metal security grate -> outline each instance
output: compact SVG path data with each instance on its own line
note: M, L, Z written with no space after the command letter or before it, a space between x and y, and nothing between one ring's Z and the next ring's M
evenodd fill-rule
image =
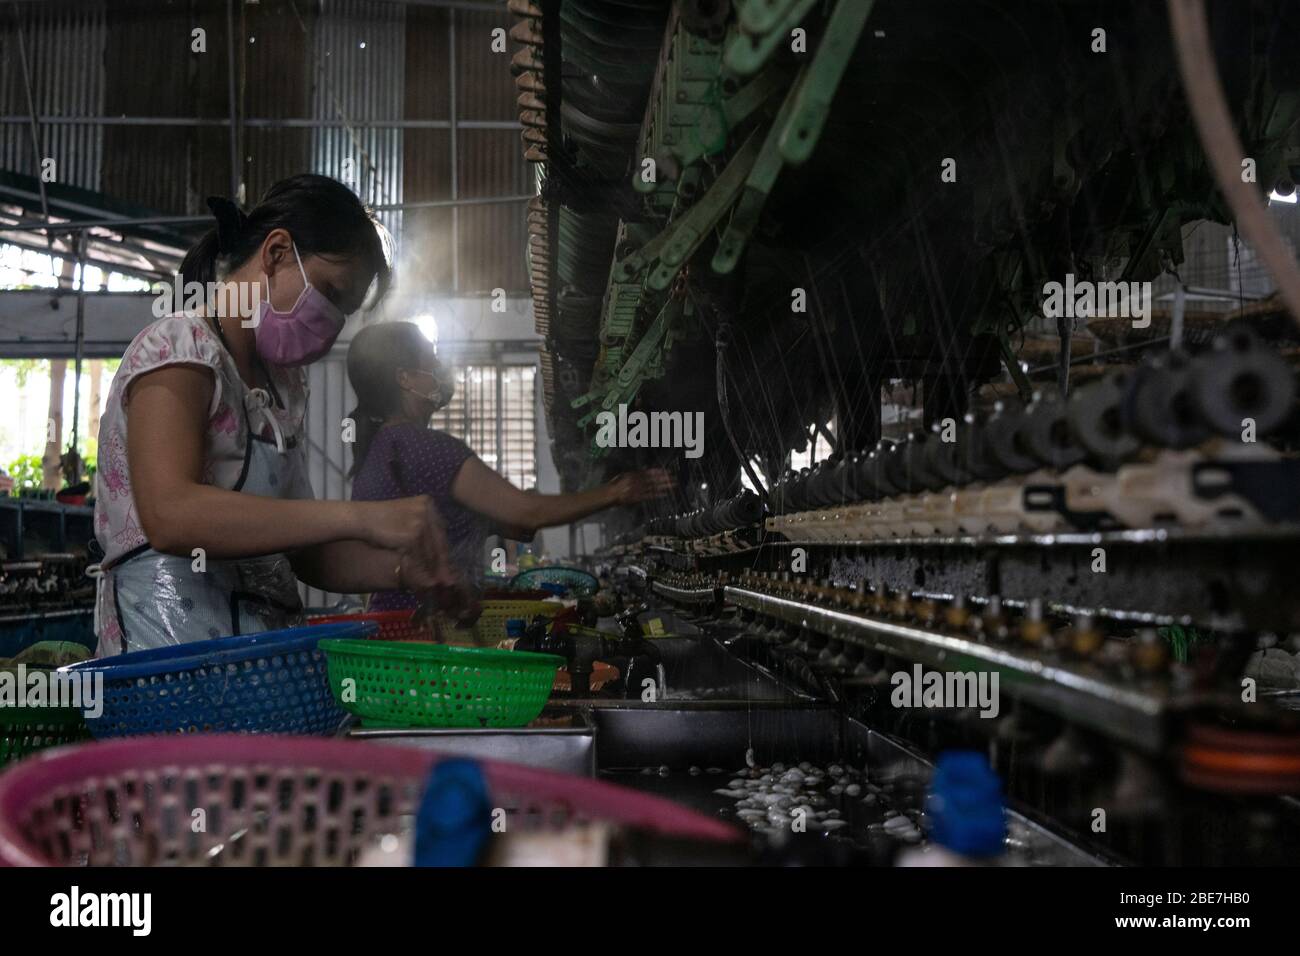
M535 391L536 368L532 366L510 366L501 370L502 389L501 440L502 474L518 487L527 490L537 486L537 465L535 423L536 396Z
M434 415L432 425L465 441L482 460L517 487L528 490L537 484L535 413L535 367L519 365L470 365L456 368L456 394L449 405Z

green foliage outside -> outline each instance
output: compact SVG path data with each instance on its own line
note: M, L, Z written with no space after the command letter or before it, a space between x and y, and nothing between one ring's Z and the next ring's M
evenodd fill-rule
M16 495L24 491L35 491L41 489L43 474L41 457L37 455L22 455L5 466L5 470L15 483L12 493Z
M41 490L43 478L42 459L44 447L31 449L35 453L21 454L10 462L0 462L0 466L15 482L13 493ZM48 395L50 362L46 359L0 359L0 368L12 369L19 388L39 393L39 400L43 401ZM81 456L84 478L92 481L96 468L98 445L96 436L85 434L85 425L89 395L88 383L83 380L82 403L83 428L78 437L78 452ZM101 359L103 371L101 382L102 387L106 392L120 364L120 359ZM70 422L65 418L65 439L70 438ZM70 417L72 410L70 403L65 401L64 414ZM72 375L72 363L68 362L68 376Z

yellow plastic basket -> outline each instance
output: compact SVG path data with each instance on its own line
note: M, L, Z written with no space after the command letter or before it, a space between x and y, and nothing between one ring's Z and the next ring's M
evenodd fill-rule
M475 641L479 646L494 646L507 637L506 622L511 619L522 619L529 621L540 615L553 618L564 608L561 604L554 602L530 600L488 600L481 602L481 613L472 630Z

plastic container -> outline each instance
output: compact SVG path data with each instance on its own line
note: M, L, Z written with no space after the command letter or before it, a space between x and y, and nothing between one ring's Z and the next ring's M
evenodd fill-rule
M511 619L521 619L530 621L537 616L553 617L565 608L557 602L529 600L483 600L480 605L481 612L472 629L476 644L493 647L508 637L507 622Z
M930 824L930 847L903 852L897 861L899 866L981 866L998 865L1005 854L1007 829L1001 781L982 752L954 750L940 753L931 780L926 806Z
M194 738L136 738L66 748L35 756L0 775L0 865L282 865L315 866L349 865L381 835L405 832L415 814L430 770L446 756L422 749L360 742L262 736L219 735ZM743 836L733 827L671 802L612 784L505 763L482 761L493 804L506 810L509 830L554 830L580 821L605 821L692 840L737 841ZM191 829L194 810L203 810L207 826L201 833Z
M528 589L511 589L507 587L483 589L480 593L479 598L481 602L499 601L503 600L514 601L544 601L553 596L551 592L540 588Z
M81 712L73 708L30 708L0 707L0 768L43 749L86 739L89 735Z
M436 622L416 623L412 621L413 612L408 610L395 610L309 617L309 624L348 623L374 623L379 628L373 637L381 640L438 642L440 638Z
M570 596L594 596L599 589L599 580L593 575L581 569L558 566L541 566L522 571L511 580L511 589L522 590L540 587L547 584L562 585L568 592Z
M367 727L522 727L537 717L546 703L563 658L554 655L440 645L332 639L321 642L321 649L328 659L329 682L340 705L361 718Z
M272 733L327 735L337 732L346 718L330 689L325 658L317 644L324 638L364 638L377 629L374 623L333 623L203 641L131 653L74 665L68 670L103 673L103 713L86 724L96 738L175 733Z

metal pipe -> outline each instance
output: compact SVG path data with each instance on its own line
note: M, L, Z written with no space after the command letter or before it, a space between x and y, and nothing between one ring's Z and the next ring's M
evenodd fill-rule
M17 4L13 2L12 7L15 20L16 37L29 112L30 132L34 163L34 171L38 186L42 211L45 218L49 219L49 209L48 198L42 173L42 150L40 130L32 88L30 70L26 52L25 36L22 25L22 19ZM47 242L52 253L54 245L53 236L47 236Z
M385 129L449 129L451 124L449 120L388 119L344 121L340 119L317 118L245 118L240 122L240 126L272 129L338 127ZM74 116L49 114L36 117L43 124L114 126L228 127L230 121L226 119L180 116L163 117L155 116ZM522 129L522 124L514 120L459 120L456 125L461 129L516 131ZM0 116L0 124L17 124L30 122L30 116L7 114Z
M1139 342L1117 347L1107 350L1089 353L1071 358L1071 365L1082 364L1093 360L1131 351L1150 348L1166 344L1170 341L1169 336L1161 336ZM1041 374L1059 369L1056 364L1051 364L1028 369L1026 374L1031 375Z
M106 218L60 222L29 220L0 224L0 229L7 231L17 231L30 232L47 230L53 233L72 232L94 228L111 228L119 226L188 225L209 223L213 217L209 216L175 216Z
M394 3L406 6L415 6L439 9L460 10L474 12L486 12L501 13L505 5L504 0L458 0L378 0L384 2ZM19 3L28 3L39 2L43 4L49 4L52 0L11 0L15 6ZM68 3L70 7L76 4Z
M197 225L211 223L210 216L175 216L106 218L52 223L34 220L26 220L10 224L0 223L0 231L35 231L50 230L56 233L69 232L92 228L106 228L157 225ZM411 209L483 205L530 201L535 196L530 195L514 195L510 196L476 197L461 199L424 201L408 203L382 204L371 207L376 211L401 211Z
M236 203L240 202L239 190L240 180L238 155L237 100L235 70L235 53L233 0L227 0L226 5L227 35L228 89L229 123L229 148L231 189L230 198Z
M1187 295L1198 298L1205 298L1235 302L1240 300L1251 301L1261 301L1270 297L1272 293L1251 293L1243 291L1237 292L1190 285L1183 286ZM1155 301L1164 301L1170 299L1175 293L1165 293L1157 297Z
M458 166L457 103L458 89L456 81L456 14L454 10L448 12L448 73L449 95L450 146L450 189L452 201L458 199ZM459 265L459 212L453 207L452 221L451 254L452 286L453 292L459 291L460 284Z
M1071 362L1072 331L1072 322L1063 316L1057 319L1057 325L1059 346L1058 355L1058 387L1061 398L1067 398L1069 390L1069 381Z
M1239 231L1251 244L1271 275L1293 321L1300 325L1300 269L1268 214L1259 191L1241 179L1241 160L1245 153L1233 122L1219 77L1210 41L1204 0L1167 0L1174 45L1188 103L1201 141L1218 186L1233 214Z
M453 11L500 13L505 6L503 0L496 2L473 2L473 0L381 0L381 2L397 3L403 5L428 7Z
M79 481L83 472L78 450L81 376L84 353L85 331L85 275L86 265L85 260L87 240L86 234L82 231L77 242L78 270L75 345L74 376L74 402L72 423L71 450L77 465L73 478Z
M64 198L58 199L59 215L65 215L70 212L82 213L89 217L101 217L104 211L102 207L74 201ZM0 203L21 204L23 200L39 200L38 194L29 191L13 185L4 185L0 190ZM54 223L50 224L41 224L42 228L48 227L52 228L61 224ZM129 217L117 217L123 221L128 221Z
M941 669L952 668L954 661L967 661L1003 675L1002 689L1054 713L1064 714L1095 729L1145 749L1155 750L1164 739L1166 714L1181 701L1174 690L1161 686L1135 688L1105 675L1067 663L1046 662L1020 648L981 643L967 637L787 599L728 585L723 592L727 603L859 645Z
M427 208L485 205L528 201L537 198L533 195L509 195L507 196L460 198L446 200L436 200L377 205L370 208L377 211L404 210Z
M1171 331L1170 335L1171 349L1176 350L1180 349L1182 345L1186 303L1186 290L1180 280L1176 288L1171 323Z
M494 400L495 406L495 425L494 440L497 454L496 471L503 476L506 474L505 466L504 427L504 374L506 367L501 361L500 356L494 354L492 366L494 370L495 388Z

